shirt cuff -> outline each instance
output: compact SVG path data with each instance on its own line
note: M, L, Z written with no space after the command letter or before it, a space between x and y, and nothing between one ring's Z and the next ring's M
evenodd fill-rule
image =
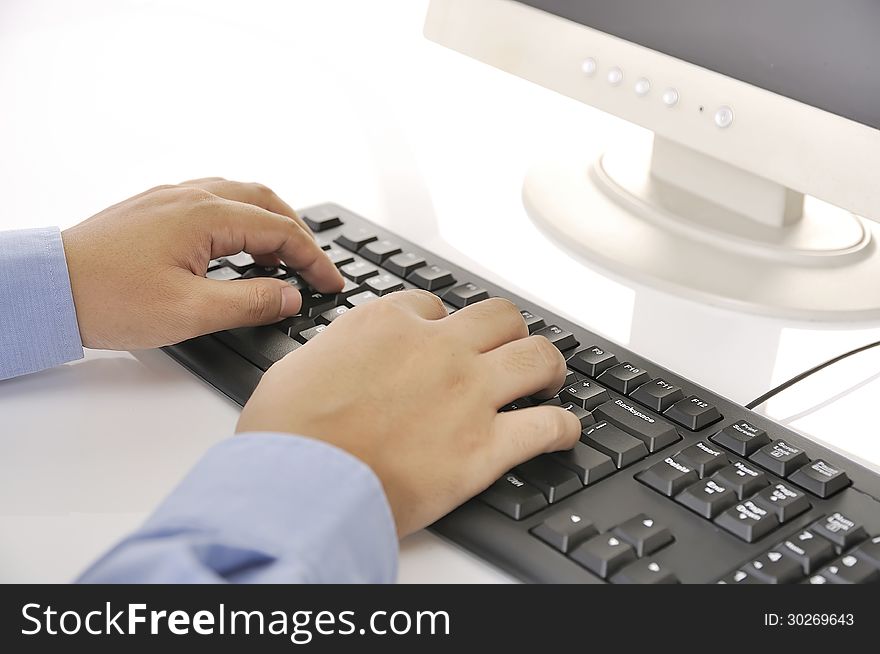
M0 232L0 352L0 380L37 371L82 358L83 352L60 230L55 227Z
M139 531L145 537L181 531L200 535L198 540L221 545L226 552L239 548L261 553L266 562L226 579L239 582L390 583L396 579L398 548L396 526L381 483L372 470L355 456L322 441L288 434L252 433L237 436L212 447Z

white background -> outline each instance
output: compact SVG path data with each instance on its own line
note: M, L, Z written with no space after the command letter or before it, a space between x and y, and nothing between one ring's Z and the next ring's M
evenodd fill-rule
M880 336L880 324L814 325L745 316L671 297L595 271L554 248L529 222L520 204L520 183L527 166L546 149L570 146L588 161L614 140L635 127L427 42L421 35L425 0L227 2L2 0L0 4L0 229L73 224L122 199L157 184L210 175L267 183L295 206L334 200L731 398L744 403L793 374L835 354ZM232 433L238 408L159 353L88 353L86 360L0 384L0 581L65 581L142 520L207 447ZM869 407L877 396L880 352L872 352L829 370L769 403L768 413L819 439L869 461L880 462L880 446ZM425 531L402 544L401 581L494 581L507 577Z

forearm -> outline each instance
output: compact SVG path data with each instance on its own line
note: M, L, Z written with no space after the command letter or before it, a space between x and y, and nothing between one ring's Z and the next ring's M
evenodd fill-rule
M310 583L391 582L396 578L397 540L395 525L380 482L367 466L346 452L317 440L281 434L261 433L238 436L213 447L140 529L120 543L83 574L82 582Z

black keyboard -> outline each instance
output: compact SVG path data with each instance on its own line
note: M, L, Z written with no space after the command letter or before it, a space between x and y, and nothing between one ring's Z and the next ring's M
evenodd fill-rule
M551 401L578 415L583 428L581 441L570 451L540 456L511 470L484 492L434 524L431 529L523 580L536 582L631 583L880 583L880 478L877 474L636 354L511 293L332 203L300 212L347 281L342 293L327 295L312 290L286 268L259 268L246 253L211 261L208 277L229 280L259 276L283 277L303 291L302 314L272 326L236 329L198 338L164 349L174 358L242 406L247 401L266 368L317 336L338 316L354 307L403 288L422 288L441 296L450 312L493 296L510 298L520 308L531 333L545 335L565 354L569 369L564 388ZM522 397L501 410L515 410L540 401Z

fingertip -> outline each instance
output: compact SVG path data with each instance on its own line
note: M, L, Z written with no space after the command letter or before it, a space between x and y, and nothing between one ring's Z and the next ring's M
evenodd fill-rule
M302 306L302 298L300 292L290 284L285 283L281 291L281 305L280 314L282 318L290 317L296 315L300 310Z

